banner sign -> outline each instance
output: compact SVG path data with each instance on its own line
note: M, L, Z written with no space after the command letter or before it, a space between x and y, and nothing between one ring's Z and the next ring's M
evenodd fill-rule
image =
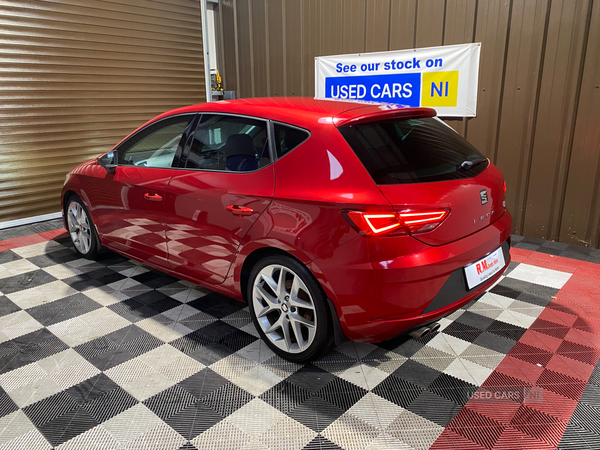
M347 99L391 103L416 107L420 106L435 108L439 116L450 117L475 117L476 113L480 43L465 44L395 51L318 57L315 58L315 98L326 99Z

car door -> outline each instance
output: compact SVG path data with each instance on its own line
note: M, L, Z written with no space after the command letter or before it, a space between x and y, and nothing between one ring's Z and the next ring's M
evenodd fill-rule
M223 282L228 272L239 244L252 225L265 210L271 201L274 189L274 171L269 140L269 122L265 120L225 114L203 114L200 122L189 145L183 153L179 170L174 174L166 191L165 214L167 246L171 268L179 272L207 282L217 284Z
M166 247L164 216L164 193L179 161L185 139L186 129L191 127L194 114L184 114L165 118L151 124L136 133L103 158L116 158L117 166L113 173L108 173L90 192L91 202L94 206L94 220L103 243L113 249L160 266L168 267ZM100 161L105 164L116 161Z

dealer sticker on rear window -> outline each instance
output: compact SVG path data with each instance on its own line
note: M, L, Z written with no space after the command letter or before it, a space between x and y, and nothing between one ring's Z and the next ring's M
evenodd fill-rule
M505 260L501 247L497 249L480 260L473 263L465 267L464 269L468 287L469 290L478 285L491 278L501 270L505 265Z

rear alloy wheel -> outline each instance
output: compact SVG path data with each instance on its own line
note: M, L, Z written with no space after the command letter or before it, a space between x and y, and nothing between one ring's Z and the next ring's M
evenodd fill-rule
M97 241L94 227L88 212L80 198L75 195L69 199L66 210L68 231L75 248L83 257L91 259L95 258L98 254L97 247Z
M252 270L248 295L250 308L253 320L261 336L273 351L292 362L306 362L316 358L330 348L333 341L331 322L325 297L318 283L307 269L292 258L281 256L273 256L263 260Z

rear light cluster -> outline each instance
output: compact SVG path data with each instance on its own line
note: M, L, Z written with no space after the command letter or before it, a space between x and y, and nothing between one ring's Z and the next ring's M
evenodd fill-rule
M449 214L449 210L445 209L438 209L434 210L407 210L396 213L386 213L368 212L350 211L345 213L351 225L367 236L391 236L413 234L421 233L430 231L436 228L446 219Z

